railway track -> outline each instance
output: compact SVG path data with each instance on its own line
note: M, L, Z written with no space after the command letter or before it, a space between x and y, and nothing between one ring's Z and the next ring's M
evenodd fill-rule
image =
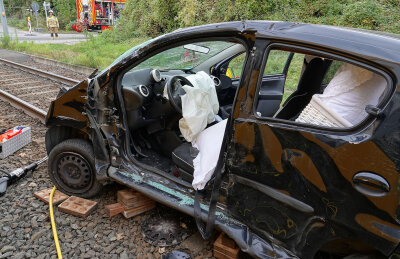
M22 110L31 116L37 118L44 123L48 107L51 101L55 99L61 87L65 86L70 87L80 82L80 81L63 76L41 70L0 58L0 99L8 102L15 107Z

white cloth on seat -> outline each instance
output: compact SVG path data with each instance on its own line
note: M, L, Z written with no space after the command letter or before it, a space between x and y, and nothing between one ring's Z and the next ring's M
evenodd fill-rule
M192 83L193 87L186 85L183 88L187 94L181 96L182 104L182 112L183 118L179 122L180 130L183 136L188 142L192 142L197 137L199 133L205 129L207 125L215 120L215 116L218 112L219 108L219 104L214 82L207 73L201 71L195 74L185 77Z
M296 120L296 122L300 122L329 127L336 127L340 128L346 127L350 127L353 125L343 118L337 113L333 110L326 106L321 100L318 95L313 95L310 102L302 112Z
M193 161L194 169L193 180L192 185L195 190L202 190L210 179L214 172L218 161L224 136L225 129L227 124L227 119L226 119L214 125L209 127L200 133L196 139L192 143L193 147L197 148L199 152L195 159Z
M378 74L360 67L346 63L341 66L322 94L315 94L311 100L310 104L304 109L296 121L328 126L332 126L305 115L308 113L310 116L312 106L318 106L323 108L319 113L325 112L330 118L334 118L335 122L344 122L338 127L348 127L357 124L368 116L364 108L368 105L376 106L381 99L386 88L387 84L386 80Z

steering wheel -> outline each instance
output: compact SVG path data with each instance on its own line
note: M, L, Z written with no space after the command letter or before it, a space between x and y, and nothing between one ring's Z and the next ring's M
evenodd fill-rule
M185 94L187 94L186 93L182 87L182 86L187 85L193 87L192 83L186 78L182 76L172 76L167 82L167 92L169 100L174 109L179 113L182 114L182 108L181 96Z

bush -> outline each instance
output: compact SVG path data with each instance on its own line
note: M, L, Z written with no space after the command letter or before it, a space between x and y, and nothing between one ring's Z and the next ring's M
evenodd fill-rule
M69 25L71 21L76 21L76 4L75 0L57 0L53 2L55 14L54 15L58 18L59 24L61 29L71 30L72 29Z
M126 4L117 25L114 29L115 33L121 34L121 39L128 39L138 35L143 36L154 36L171 31L177 27L177 22L175 18L178 14L178 6L179 0L129 0Z
M69 31L74 31L72 27L73 23L74 24L78 22L75 20L73 20L69 22L65 25L64 30Z
M381 25L385 24L385 8L378 1L370 0L362 0L349 4L344 11L342 19L346 26L366 28L367 29L377 29Z
M11 36L7 35L0 38L2 48L8 48L10 44L10 37Z

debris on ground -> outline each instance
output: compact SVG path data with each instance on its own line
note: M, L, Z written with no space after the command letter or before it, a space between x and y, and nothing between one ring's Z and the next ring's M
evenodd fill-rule
M53 188L46 188L48 189L41 190L34 193L34 196L47 204L49 204L50 195ZM53 201L52 201L54 205L57 205L62 202L69 198L69 196L57 190L56 190L53 196Z
M233 239L229 238L226 234L222 232L214 243L214 256L218 259L235 259L239 258L239 254L240 250Z
M0 135L0 159L3 159L14 153L31 142L31 131L30 127L18 126L17 126L5 132Z
M115 204L110 204L105 206L105 210L106 214L110 217L112 217L121 213L124 211L124 207L119 203L113 203Z
M176 250L174 250L169 253L162 256L162 259L189 259L191 258L189 254L185 252Z
M192 217L181 215L183 216L178 217L175 211L171 209L167 208L162 208L162 206L156 210L153 210L149 217L142 221L142 232L145 240L153 245L156 245L161 247L166 246L171 246L179 244L184 240L189 237L192 233L194 223ZM189 228L186 226L192 226Z
M146 196L140 193L130 189L125 189L117 192L117 198L118 202L122 205L124 209L123 214L125 218L130 218L136 216L152 209L155 208L155 202Z
M94 211L97 206L97 202L78 197L74 196L71 196L66 200L59 205L58 208L60 211L76 216L83 218L85 218L93 211Z

